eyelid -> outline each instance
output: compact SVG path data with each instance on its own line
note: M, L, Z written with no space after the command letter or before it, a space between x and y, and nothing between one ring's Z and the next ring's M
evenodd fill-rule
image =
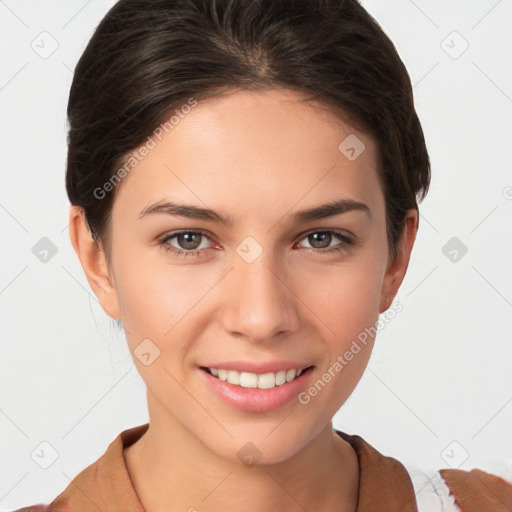
M171 239L172 239L184 233L190 233L203 235L203 236L211 241L214 241L213 236L207 231L200 229L195 228L191 229L182 229L169 232L164 234L158 238L159 243L164 243ZM194 250L185 251L188 252L201 251L206 249L196 249Z
M335 228L316 228L303 233L297 238L299 241L313 233L331 233L348 240L351 242L355 243L355 237L353 234L346 230Z

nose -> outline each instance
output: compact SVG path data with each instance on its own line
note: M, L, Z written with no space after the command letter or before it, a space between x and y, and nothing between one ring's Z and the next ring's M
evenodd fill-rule
M226 279L226 286L222 310L222 320L225 331L236 336L242 336L254 342L274 341L277 334L284 336L297 330L299 323L297 307L300 302L294 293L292 284L287 276L288 272L280 266L276 267L271 251L265 251L254 261L249 263L236 256L234 265Z

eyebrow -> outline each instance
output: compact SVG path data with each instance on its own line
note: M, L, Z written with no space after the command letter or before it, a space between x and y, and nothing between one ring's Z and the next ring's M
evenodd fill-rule
M181 204L171 201L160 201L143 209L139 215L139 219L151 214L159 213L214 222L230 227L234 226L234 219L231 217L225 217L210 209L189 205ZM360 211L366 213L369 218L371 218L371 213L370 209L366 204L350 199L341 199L297 212L292 215L292 221L296 223L325 219L353 211Z

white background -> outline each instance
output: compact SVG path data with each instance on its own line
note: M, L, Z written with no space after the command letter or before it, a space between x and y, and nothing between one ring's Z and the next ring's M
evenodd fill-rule
M404 309L380 333L367 371L351 397L334 418L334 427L351 434L358 434L383 453L423 469L452 467L485 469L512 480L512 333L512 163L512 2L508 0L453 1L369 0L362 2L394 42L409 71L414 88L416 106L425 134L432 164L432 186L426 200L420 206L420 228L409 270L398 296ZM2 511L54 499L78 472L99 458L120 431L148 421L144 386L134 367L123 336L97 303L69 240L67 218L69 205L64 186L66 147L66 104L74 66L98 22L114 2L98 0L26 1L0 0L1 63L0 68L0 220L1 224L0 307L0 507ZM47 469L40 468L30 454L45 440L58 452L58 459ZM31 48L45 30L59 43L55 52L44 60ZM32 247L45 236L57 247L57 253L44 264L32 253ZM454 263L441 250L455 236L469 251Z

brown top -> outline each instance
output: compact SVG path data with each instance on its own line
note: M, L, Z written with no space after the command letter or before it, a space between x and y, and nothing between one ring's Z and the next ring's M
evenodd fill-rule
M469 472L457 469L441 469L440 473L455 499L455 504L460 508L462 512L484 512L488 511L497 512L512 512L512 485L508 482L501 478L478 469L474 469Z
M98 460L80 472L60 495L49 505L36 505L19 509L13 512L109 512L145 512L132 484L125 462L123 450L138 440L148 430L149 422L123 431L111 442L106 451ZM417 504L412 481L405 467L397 460L383 455L359 436L351 435L335 430L337 434L354 448L359 460L359 488L357 512L418 512ZM456 497L456 504L464 512L512 512L512 485L502 479L479 470L474 470L469 473L461 470L447 469L439 471Z

